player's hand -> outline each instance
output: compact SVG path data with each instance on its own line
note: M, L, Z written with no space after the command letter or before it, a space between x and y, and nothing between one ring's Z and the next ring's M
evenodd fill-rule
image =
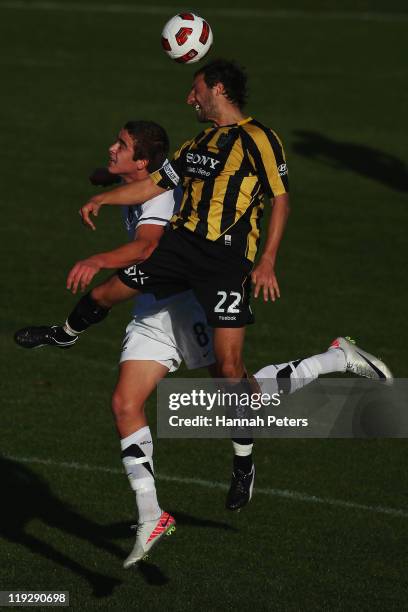
M97 257L94 256L78 262L74 266L69 273L67 279L67 289L76 294L79 287L81 288L82 293L90 283L96 274L101 270L102 266Z
M273 302L280 297L280 291L277 279L274 270L274 264L272 260L266 256L262 256L259 262L253 271L251 276L254 287L254 295L256 299L262 290L264 301L267 302L270 298Z
M90 217L91 214L97 218L99 211L102 205L96 198L93 198L83 206L81 208L79 212L82 218L83 225L87 225L93 230L97 230L93 222Z

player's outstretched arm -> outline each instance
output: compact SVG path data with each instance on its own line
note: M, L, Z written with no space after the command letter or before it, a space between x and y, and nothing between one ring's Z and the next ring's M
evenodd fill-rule
M90 215L97 216L102 205L134 205L141 204L154 197L162 193L166 190L156 185L150 177L124 185L103 193L94 195L86 204L82 206L79 212L82 218L83 223L95 231L96 228L90 216Z
M109 269L124 268L136 263L143 261L149 257L157 246L164 232L164 227L158 225L146 224L141 226L136 230L135 239L131 242L111 251L94 255L84 260L77 262L70 271L67 278L67 289L72 291L75 295L79 287L83 292L98 272L103 269Z
M289 195L286 193L275 197L272 201L272 210L267 231L267 236L264 249L259 260L252 273L252 281L254 285L254 295L256 299L262 289L264 301L268 301L270 296L272 301L281 296L278 283L275 273L275 263L278 250L284 231L289 213Z

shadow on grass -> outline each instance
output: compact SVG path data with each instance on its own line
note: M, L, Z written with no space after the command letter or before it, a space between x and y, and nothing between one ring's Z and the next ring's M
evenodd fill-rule
M298 154L341 169L349 170L377 181L397 191L408 192L408 168L405 162L392 155L365 145L333 140L317 132L301 130L297 130L293 132L298 139L292 146L293 151Z
M35 536L29 533L29 524L34 520L38 520L47 526L58 529L64 534L79 538L123 561L126 553L111 540L135 536L129 528L129 523L122 522L105 525L101 525L81 515L55 496L47 482L28 467L16 461L0 456L0 479L3 495L0 535L8 541L22 545L32 553L41 556L87 580L92 588L94 596L99 598L110 596L121 581L114 577L96 572L86 567L46 541L47 537ZM178 525L238 532L238 529L227 523L193 516L179 511L175 512ZM153 586L162 586L168 583L169 579L158 566L149 562L141 562L135 568L146 583Z
M196 517L180 511L169 509L169 513L175 516L176 520L178 526L185 526L200 527L212 529L221 529L221 530L238 532L238 529L227 523L204 518ZM134 532L129 529L129 523L121 522L105 526L104 529L108 531L111 538L120 539L128 537L134 537Z
M0 478L3 495L0 534L3 538L26 547L30 552L43 557L71 571L75 574L87 580L92 588L95 597L105 597L111 595L115 587L119 585L121 581L113 577L96 572L85 567L44 540L27 532L27 527L32 520L36 519L51 527L59 529L63 533L77 537L86 541L100 549L121 559L124 555L121 549L106 539L106 528L84 517L73 510L53 494L48 484L40 477L24 465L12 460L0 457Z

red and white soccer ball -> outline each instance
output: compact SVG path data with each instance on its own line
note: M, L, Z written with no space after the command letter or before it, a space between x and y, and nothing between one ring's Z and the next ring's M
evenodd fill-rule
M179 14L170 19L165 25L162 32L162 47L170 58L180 63L194 63L202 59L208 53L213 41L213 35L209 24L202 18L192 13L188 12Z

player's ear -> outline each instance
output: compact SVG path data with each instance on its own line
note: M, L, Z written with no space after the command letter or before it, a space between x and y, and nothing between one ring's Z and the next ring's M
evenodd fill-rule
M223 83L219 82L215 84L213 88L215 94L219 96L220 95L224 95L225 93L225 88Z
M144 159L138 159L140 160L136 160L136 165L138 170L143 170L147 168L149 161Z

